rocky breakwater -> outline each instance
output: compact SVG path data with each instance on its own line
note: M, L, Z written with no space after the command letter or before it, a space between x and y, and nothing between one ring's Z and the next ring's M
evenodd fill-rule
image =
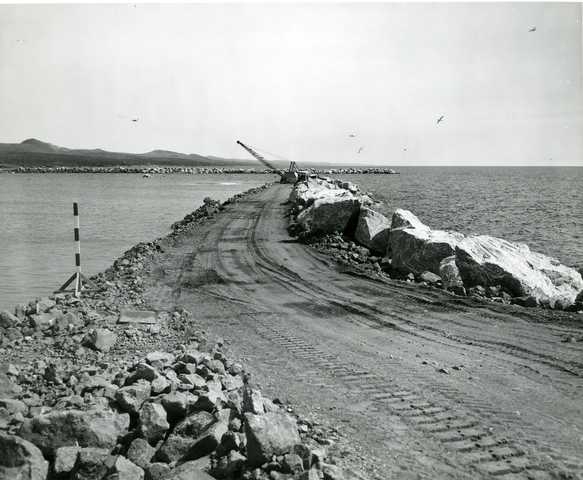
M85 174L89 173L102 174L143 174L147 175L166 174L186 174L190 175L221 174L274 174L278 172L270 169L241 168L231 167L190 167L174 166L158 167L122 166L100 167L96 166L92 167L80 166L57 166L53 167L43 166L35 167L19 167L9 170L12 173L18 174L41 173Z
M383 174L387 174L391 175L401 173L390 168L374 167L356 168L350 167L345 168L332 168L328 169L312 168L308 168L304 170L311 174L318 175L332 175L361 174L372 174L376 175Z
M459 232L432 229L423 223L410 211L397 209L390 220L373 209L370 195L360 194L356 186L326 179L297 183L290 196L294 218L289 231L320 249L339 256L343 261L371 270L375 274L424 283L446 289L456 294L487 298L500 303L511 303L529 307L539 306L574 311L583 311L583 280L580 273L550 257L531 251L528 246L485 235L467 236ZM315 214L320 205L326 205L321 216Z
M328 454L326 445L333 443L317 425L294 415L292 406L264 396L242 364L228 357L228 345L220 338L210 341L210 336L194 323L189 312L181 308L171 311L153 311L143 297L143 276L148 275L152 258L171 246L177 236L216 215L230 203L238 201L242 193L222 204L208 199L202 207L173 226L173 232L167 237L131 248L106 271L92 278L93 288L77 298L65 292L19 305L11 312L0 312L0 479L39 480L165 480L244 479L272 480L349 478Z

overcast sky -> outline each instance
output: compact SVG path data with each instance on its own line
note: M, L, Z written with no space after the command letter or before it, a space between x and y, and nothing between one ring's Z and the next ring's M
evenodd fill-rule
M560 164L583 165L583 70L581 4L539 3L319 4L35 5L0 5L0 142L19 142L31 136L63 146L139 152L160 148L192 153L242 158L248 155L234 143L238 139L299 163L312 161L393 165L529 165Z

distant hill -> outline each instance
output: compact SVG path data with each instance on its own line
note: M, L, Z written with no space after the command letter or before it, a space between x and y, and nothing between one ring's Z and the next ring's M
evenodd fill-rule
M261 164L253 159L230 159L192 154L187 154L164 150L154 150L146 153L136 154L117 152L111 152L100 149L71 149L51 144L34 138L30 138L20 143L0 143L0 168L48 166L60 166L71 167L75 166L88 167L135 166L153 166L224 167L261 168Z

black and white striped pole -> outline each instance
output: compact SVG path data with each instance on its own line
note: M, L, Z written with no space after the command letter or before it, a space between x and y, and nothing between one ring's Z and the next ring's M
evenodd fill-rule
M80 228L78 202L73 203L74 225L74 238L76 245L75 261L76 269L75 273L61 287L58 292L66 291L66 288L73 282L75 282L75 286L74 291L75 297L79 297L84 287L84 283L89 283L81 271L81 260L80 237Z
M73 202L74 226L74 239L76 243L76 252L75 257L76 271L75 296L78 297L82 288L81 271L81 267L80 256L81 254L80 245L79 226L80 228L79 219L78 204Z

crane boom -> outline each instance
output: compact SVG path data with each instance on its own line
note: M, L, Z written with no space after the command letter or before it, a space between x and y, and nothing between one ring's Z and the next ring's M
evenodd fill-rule
M255 158L263 164L269 168L275 171L280 171L268 161L265 158L248 146L242 143L241 141L237 140L236 144L237 143Z

